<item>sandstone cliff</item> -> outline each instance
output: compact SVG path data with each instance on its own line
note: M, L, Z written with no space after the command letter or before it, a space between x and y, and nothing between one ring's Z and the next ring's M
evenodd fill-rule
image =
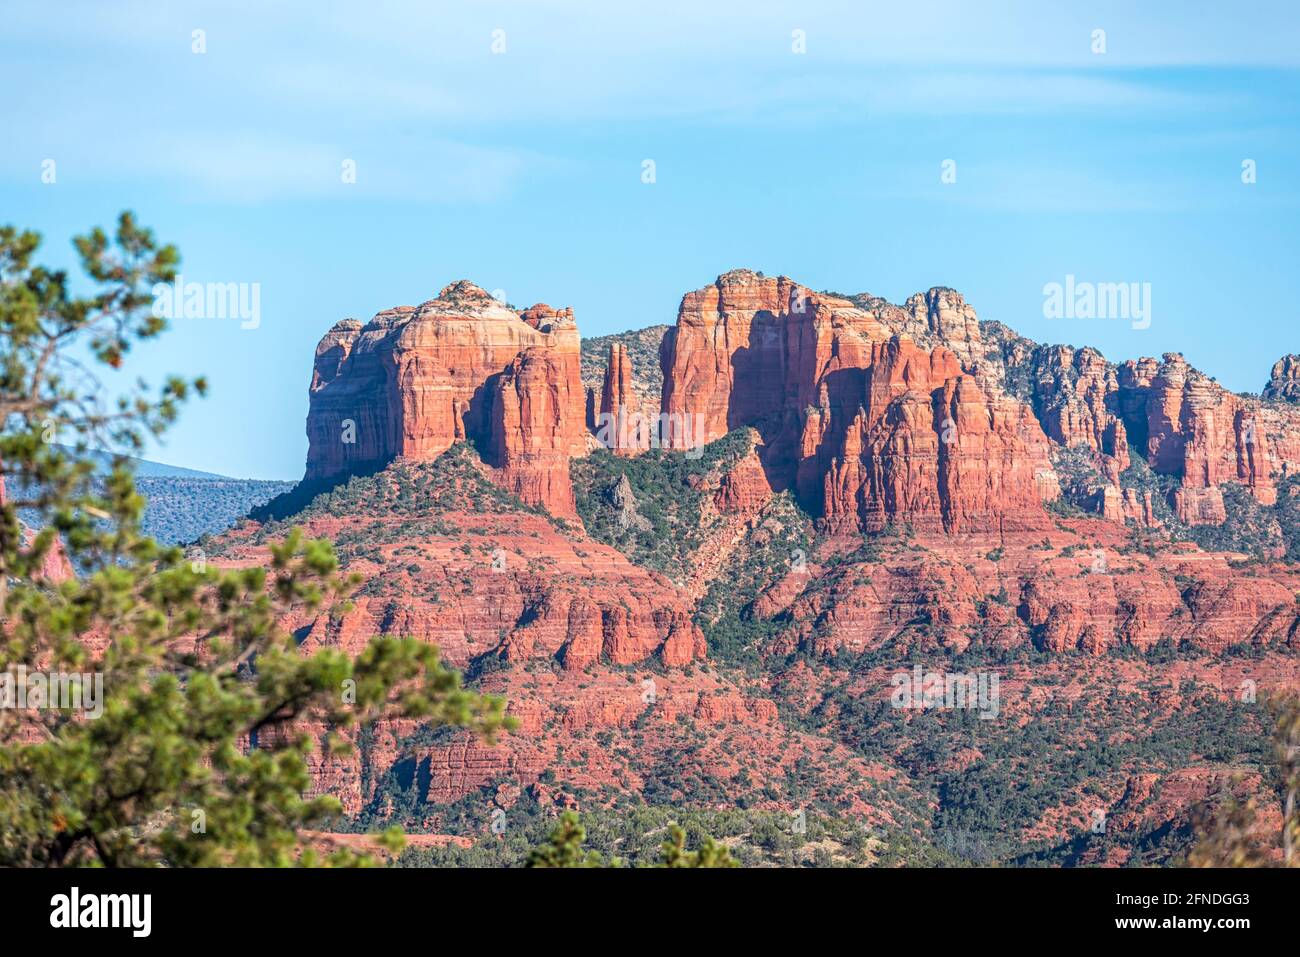
M1040 345L1021 338L997 323L986 323L990 364L1001 364L1006 383L1033 404L1048 436L1061 446L1094 450L1102 473L1114 484L1128 464L1133 449L1154 472L1174 478L1180 487L1170 494L1168 503L1181 521L1191 525L1223 523L1225 516L1220 485L1230 482L1243 485L1258 502L1267 505L1276 501L1275 482L1300 468L1300 408L1231 393L1175 353L1111 364L1093 350ZM1284 359L1274 367L1276 391L1285 391L1289 367Z
M567 475L567 457L585 452L583 395L579 374L579 336L571 313L540 305L518 314L471 283L462 280L443 289L437 298L416 307L403 306L381 312L365 325L346 319L329 330L317 346L307 423L309 443L306 479L330 479L373 469L399 458L415 461L432 459L459 441L475 442L512 492L561 516L574 513Z
M1058 494L1046 438L1028 406L976 377L980 330L973 311L953 290L934 289L899 308L866 296L851 300L813 292L784 277L770 278L740 269L683 298L676 327L665 337L661 357L665 378L662 413L674 431L672 448L715 440L733 428L751 424L762 435L762 463L775 489L794 487L805 507L837 531L875 529L895 520L954 532L1000 533L1007 528L1043 528L1049 520L1041 505ZM908 334L954 346L920 344Z

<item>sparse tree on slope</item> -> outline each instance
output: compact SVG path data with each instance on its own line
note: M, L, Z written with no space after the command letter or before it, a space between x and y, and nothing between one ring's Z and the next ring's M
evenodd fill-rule
M0 499L0 677L30 671L103 675L102 715L67 709L0 708L0 865L274 865L321 863L299 832L339 811L333 798L309 798L308 756L317 746L340 753L348 748L340 733L381 717L398 715L472 729L488 737L508 724L502 700L466 692L433 647L413 640L376 639L354 660L334 649L303 656L280 624L289 613L315 612L344 601L349 588L330 545L294 534L273 548L269 567L219 571L140 534L143 501L122 458L106 479L96 479L91 449L131 454L175 420L181 403L206 385L173 377L153 394L140 382L112 402L100 374L114 378L134 343L155 338L167 324L149 310L152 285L174 280L179 256L124 213L112 240L99 229L75 241L93 291L75 296L69 276L31 263L40 237L7 226L0 231ZM43 562L61 542L79 576L58 583L41 574ZM306 719L327 730L319 742L299 730ZM328 863L365 863L369 859L339 852ZM20 508L38 532L33 535L19 520Z
M586 839L586 832L577 813L565 810L546 842L531 852L527 862L527 867L554 868L593 868L626 866L626 862L618 857L605 858L594 850L582 850ZM674 824L669 826L669 838L662 843L660 862L654 866L665 868L728 868L738 866L726 847L718 844L710 837L704 837L697 851L686 851L685 846L685 831Z

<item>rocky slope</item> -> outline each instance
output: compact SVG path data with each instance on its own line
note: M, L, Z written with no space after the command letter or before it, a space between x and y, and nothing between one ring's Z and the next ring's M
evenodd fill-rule
M339 795L351 815L379 813L389 796L384 784L408 766L420 769L403 789L417 788L421 820L435 826L439 808L508 782L572 793L632 794L691 802L707 791L723 799L730 778L744 773L744 792L773 809L793 768L817 767L811 786L823 799L875 823L890 823L911 813L876 789L891 781L905 789L895 770L858 758L844 745L785 727L762 684L712 669L686 593L663 576L630 563L622 554L502 491L469 448L460 444L431 462L401 463L339 486L281 525L248 523L220 540L215 560L236 565L265 561L267 545L292 524L336 541L343 566L363 579L351 611L287 623L300 637L304 653L326 645L357 651L372 634L400 634L434 642L484 690L506 695L523 728L492 748L459 734L427 736L407 722L381 726L363 739L353 760L321 759L314 769L318 790Z
M738 269L683 297L675 326L580 343L571 313L539 306L517 313L461 281L430 302L336 325L320 342L312 380L307 479L299 492L217 542L217 561L256 562L289 522L336 541L345 567L364 580L351 611L291 623L306 653L327 644L356 650L373 634L408 634L434 643L482 689L505 694L523 727L495 748L406 725L374 729L350 763L321 759L316 786L343 797L352 827L394 821L442 836L427 853L488 852L487 812L572 806L615 816L652 805L752 815L753 829L806 811L836 834L836 861L1165 863L1185 849L1193 807L1243 788L1263 794L1268 768L1257 695L1300 685L1300 410L1285 400L1296 367L1279 362L1267 399L1231 394L1175 354L1113 363L1094 350L1041 345L978 317L957 291L937 287L896 306L874 296L815 292L792 280ZM985 708L896 706L891 694L914 667L999 680L1000 697ZM658 418L664 432L600 431L602 421ZM645 364L657 342L662 388ZM1111 832L1093 830L1098 811L1115 821Z

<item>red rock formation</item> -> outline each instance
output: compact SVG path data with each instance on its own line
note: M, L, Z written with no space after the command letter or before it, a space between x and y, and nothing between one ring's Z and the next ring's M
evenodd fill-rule
M714 494L713 502L718 511L726 515L758 513L771 498L772 491L757 454L752 451L736 463L720 477L718 491Z
M1226 511L1222 491L1216 487L1203 488L1185 487L1174 490L1172 507L1178 520L1188 525L1218 525L1226 521Z
M934 524L952 531L987 533L1007 527L1041 528L1048 520L1040 504L1059 492L1042 431L1028 407L1005 395L989 396L963 369L962 357L948 348L922 349L909 339L890 337L895 327L951 341L973 362L979 350L979 329L972 310L953 291L938 289L910 300L905 310L862 296L866 309L838 297L814 293L783 277L772 279L742 270L721 275L713 285L684 296L676 325L665 338L661 355L664 375L663 415L670 428L695 414L703 423L699 435L673 435L672 448L712 440L741 425L755 426L763 440L762 463L774 489L796 486L801 502L836 531L878 526L895 519Z
M955 354L966 369L971 369L982 355L982 339L977 315L972 307L966 303L960 293L948 288L938 287L923 293L916 293L908 299L903 308L912 318L911 328L919 327ZM924 340L924 335L912 337ZM912 334L908 329L904 334Z
M900 307L882 298L864 294L852 296L849 301L869 315L892 334L912 340L928 350L941 345L949 349L959 360L964 371L978 375L985 364L986 347L978 318L974 310L955 289L936 287L922 293L915 293Z
M1258 403L1234 395L1192 367L1179 354L1166 354L1159 365L1149 359L1126 362L1119 370L1119 386L1122 406L1145 428L1147 460L1156 471L1181 476L1184 493L1176 497L1174 508L1183 520L1195 524L1223 522L1222 499L1214 488L1227 481L1243 483L1260 502L1270 505L1277 499L1272 480L1273 464L1289 455L1289 438L1279 444L1259 423Z
M1123 523L1131 521L1140 526L1154 528L1161 524L1155 513L1153 497L1150 490L1139 491L1133 488L1123 488L1113 485L1108 485L1097 490L1095 504L1097 512L1108 520Z
M1288 565L1267 566L1247 573L1232 567L1230 555L1200 552L1191 545L1161 549L1153 556L1133 551L1124 528L1093 518L1062 523L1067 527L1011 538L997 551L940 533L920 534L911 543L886 539L880 564L865 567L844 561L829 573L782 580L753 609L764 617L781 614L795 624L773 644L772 653L782 656L801 646L829 657L842 649L856 654L896 643L963 648L976 639L998 648L1031 644L1053 652L1082 650L1095 655L1120 647L1150 648L1162 640L1187 642L1217 654L1234 644L1282 647L1291 655L1300 644L1300 617L1294 597L1300 587L1300 572Z
M567 457L585 452L583 393L579 379L579 339L571 310L558 311L542 304L516 314L473 284L463 281L446 286L437 298L417 307L403 306L381 312L364 326L349 319L334 325L317 346L307 427L309 442L306 479L325 479L378 467L395 458L430 459L464 439L482 442L506 485L529 501L571 516L573 495L567 479Z
M541 505L558 517L577 518L569 472L569 457L584 453L581 385L577 376L576 354L567 354L553 348L532 347L515 359L503 375L497 377L491 413L491 438L484 451L484 460L495 467L501 484L527 502Z
M651 415L657 415L661 405L662 387L662 370L658 364L663 339L670 327L665 324L652 326L611 335L586 338L582 340L582 378L584 386L595 396L595 405L598 410L609 366L610 347L618 344L628 361L631 370L624 391L627 396L634 396L639 409Z
M1039 415L1044 431L1051 440L1067 448L1086 447L1099 454L1103 471L1112 482L1118 482L1120 473L1129 465L1127 432L1118 414L1118 384L1115 369L1094 349L1074 349L1068 346L1048 346L1040 350L1033 363L1031 373L1034 377L1035 394L1041 397Z
M1172 352L1161 360L1142 358L1115 365L1105 362L1095 350L1037 345L994 322L985 329L992 347L989 359L977 372L982 384L987 378L1015 379L1020 390L1027 388L1044 430L1053 441L1068 447L1087 447L1097 453L1096 467L1115 485L1129 458L1126 447L1131 441L1154 472L1177 477L1188 494L1170 497L1169 504L1191 523L1222 522L1219 493L1209 491L1226 482L1242 483L1265 506L1275 501L1274 481L1300 469L1300 407L1283 400L1300 365L1285 358L1276 364L1266 401L1229 392Z
M621 455L631 455L650 448L656 416L654 412L642 409L634 388L632 363L622 343L612 342L602 390L599 416L594 423L596 435L601 445Z
M436 643L486 691L505 694L522 728L493 748L461 734L412 745L414 726L395 721L378 727L361 763L321 756L312 767L314 785L358 811L398 760L416 762L418 787L430 802L454 801L477 792L505 807L525 789L649 794L689 803L732 793L775 807L763 789L807 768L813 794L862 817L897 815L887 796L907 781L849 751L837 710L861 695L886 695L889 675L840 671L841 653L1032 646L1062 657L1005 666L1006 728L1059 700L1078 708L1124 695L1175 695L1194 681L1234 687L1246 669L1276 671L1276 684L1295 686L1300 572L1281 562L1238 567L1229 556L1134 534L1120 523L1157 526L1152 493L1118 486L1132 439L1157 470L1183 479L1172 503L1186 522L1223 521L1222 481L1242 481L1265 501L1275 474L1300 461L1300 434L1287 407L1230 395L1170 357L1114 367L1093 351L987 339L969 306L952 290L935 289L896 307L872 298L815 294L792 282L738 271L683 299L679 323L663 343L663 411L681 427L669 438L679 449L751 425L756 450L689 480L700 501L700 530L677 586L574 528L459 487L412 511L411 489L442 481L446 467L398 465L377 477L401 487L400 508L370 498L352 515L307 514L310 535L349 533L342 563L364 581L352 611L294 622L306 654L330 645L354 652L373 634L403 634ZM399 438L376 449L417 459L458 437L475 437L497 482L569 515L568 458L585 445L582 391L564 341L572 317L539 306L517 315L462 287L420 320L411 309L375 327L337 326L318 350L314 413L333 414L362 397L366 362L400 368L398 416L425 445ZM760 620L752 650L763 666L743 674L724 654L703 666L705 638L694 622L750 553L742 550L788 502L772 488L793 490L835 533L894 527L896 534L821 537L797 565L778 555L739 620ZM1094 504L1106 519L1049 517L1041 505L1058 491L1048 452L1053 445L1093 451L1103 476ZM1136 820L1150 810L1151 787L1126 771L1086 782ZM637 406L627 355L611 348L599 399L602 412ZM1151 649L1161 642L1186 643L1213 654L1244 643L1260 653L1248 656L1101 656L1116 648ZM1066 794L1025 840L1067 840L1080 807ZM647 530L626 476L608 493L618 533ZM227 533L234 561L264 561L252 529ZM969 746L944 759L947 771L976 766L985 756ZM776 700L817 716L806 725L786 723ZM852 781L891 778L889 790L858 791ZM378 347L407 336L421 348ZM384 419L377 406L356 422ZM438 829L436 803L425 826Z
M773 444L783 430L788 388L796 393L790 399L810 401L816 395L813 377L828 344L831 307L789 279L769 279L741 269L722 275L710 286L683 296L676 326L667 333L660 350L664 377L662 410L669 418L668 447L686 448L714 441L734 428L751 425L759 429L768 444ZM699 434L691 427L699 415Z
M891 521L906 521L921 529L984 533L1043 528L1050 524L1041 502L1057 493L1046 440L1027 406L1010 399L989 400L972 377L961 374L956 356L943 348L927 354L908 341L896 339L874 346L868 373L865 404L849 429L840 453L825 477L825 512L829 530L879 530Z
M1261 394L1264 399L1290 402L1300 402L1300 356L1288 354L1277 361L1272 368L1269 381Z

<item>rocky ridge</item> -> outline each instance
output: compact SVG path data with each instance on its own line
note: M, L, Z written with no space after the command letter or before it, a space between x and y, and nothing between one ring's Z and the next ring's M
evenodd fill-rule
M921 762L910 750L882 751L858 732L865 711L888 699L889 674L917 655L1006 673L1023 720L1044 721L1062 672L1081 667L1100 675L1112 661L1147 661L1139 683L1177 678L1207 684L1193 717L1161 709L1151 721L1217 722L1231 655L1247 655L1232 681L1295 686L1300 578L1282 549L1247 564L1245 551L1186 543L1186 529L1230 530L1229 516L1254 508L1252 521L1280 542L1287 531L1271 518L1290 502L1300 458L1300 412L1286 401L1286 382L1297 377L1283 359L1264 400L1225 391L1177 354L1113 363L1094 350L1035 343L982 321L957 292L940 286L909 298L901 307L871 296L816 292L786 278L735 270L682 298L676 325L661 336L661 392L646 375L643 342L580 343L571 313L543 306L516 312L469 283L453 283L431 302L339 324L320 341L312 385L307 479L340 485L293 521L346 542L344 566L364 576L354 610L295 624L307 649L333 644L355 649L372 633L412 634L440 645L484 689L506 693L525 728L496 749L464 740L414 743L418 728L383 728L364 752L371 771L325 762L317 770L320 789L342 794L353 812L388 800L382 776L410 759L419 767L419 800L437 818L438 808L510 782L592 803L637 798L791 809L802 792L845 814L907 827L922 835L959 812L944 803L956 789L1002 766L975 746ZM1096 779L1137 840L1176 819L1225 779L1227 761L1163 748L1155 778L1142 778L1136 752ZM1073 841L1086 799L1065 771L1016 840L1048 846ZM668 452L641 436L600 440L598 416L657 413L665 424ZM272 527L227 535L226 561L256 561ZM870 722L912 741L911 717L869 709ZM1078 691L1083 707L1099 706L1113 691L1102 682ZM1120 864L1128 852L1080 852L1079 860ZM1018 740L1005 724L992 725L1002 749ZM356 425L356 442L338 443L343 421Z

